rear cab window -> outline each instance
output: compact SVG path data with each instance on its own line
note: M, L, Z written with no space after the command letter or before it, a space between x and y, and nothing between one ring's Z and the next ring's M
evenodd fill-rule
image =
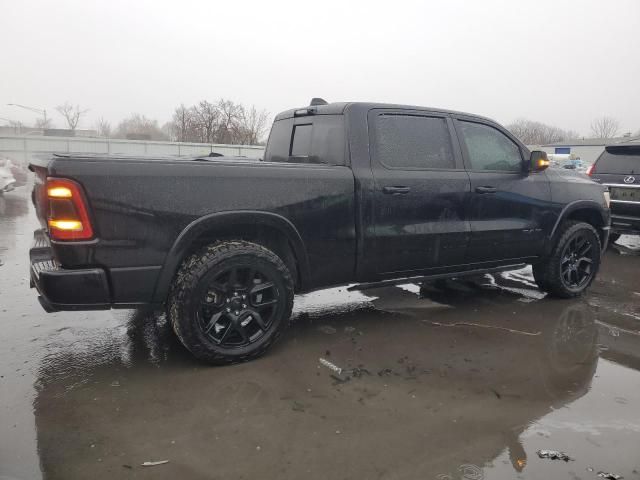
M265 162L279 162L311 164L345 165L345 148L344 115L316 115L312 116L282 119L274 122L269 138L265 154Z

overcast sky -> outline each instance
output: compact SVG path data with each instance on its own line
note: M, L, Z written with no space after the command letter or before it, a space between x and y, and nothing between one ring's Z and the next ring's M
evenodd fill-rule
M506 124L521 117L542 121L588 135L592 118L608 115L619 119L623 131L640 131L640 0L566 1L371 1L224 1L100 1L0 0L0 117L32 123L37 115L5 104L16 103L47 109L58 127L64 125L54 107L68 100L90 110L80 127L90 128L100 115L114 123L136 111L164 123L170 119L174 106L223 97L268 110L271 114L307 103L313 95L334 101L368 100L441 107L483 114Z

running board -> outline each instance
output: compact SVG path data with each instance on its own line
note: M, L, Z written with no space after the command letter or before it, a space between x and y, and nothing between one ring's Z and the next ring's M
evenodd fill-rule
M398 278L389 280L384 280L376 282L370 282L353 285L347 289L348 291L365 290L407 283L411 283L436 280L441 279L456 278L479 275L517 269L525 267L527 263L521 263L497 267L487 268L458 272L454 272Z

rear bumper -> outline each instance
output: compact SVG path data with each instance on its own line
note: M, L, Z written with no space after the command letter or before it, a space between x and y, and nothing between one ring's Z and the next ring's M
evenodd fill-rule
M60 267L53 257L47 237L40 229L34 233L34 242L30 252L30 273L31 287L36 288L40 296L39 300L44 309L48 312L63 310L83 310L110 309L110 292L107 274L104 269L94 268L71 270Z

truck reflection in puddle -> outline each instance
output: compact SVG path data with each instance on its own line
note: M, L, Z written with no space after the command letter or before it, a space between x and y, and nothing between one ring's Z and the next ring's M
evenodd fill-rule
M485 466L506 450L515 471L522 471L533 453L524 450L519 436L535 421L587 394L598 360L598 332L591 307L579 301L521 301L523 297L484 278L477 281L452 281L423 287L391 287L359 293L340 288L318 292L300 299L292 330L270 354L254 362L218 369L199 364L175 341L163 316L137 311L124 325L59 332L71 340L51 347L41 364L35 410L41 466L47 478L115 477L148 460L169 459L158 473L173 478L240 478L331 478L354 477L429 478L459 471L460 465ZM318 361L321 356L347 370L358 368L360 375L348 375L337 382ZM508 330L535 333L525 336Z

